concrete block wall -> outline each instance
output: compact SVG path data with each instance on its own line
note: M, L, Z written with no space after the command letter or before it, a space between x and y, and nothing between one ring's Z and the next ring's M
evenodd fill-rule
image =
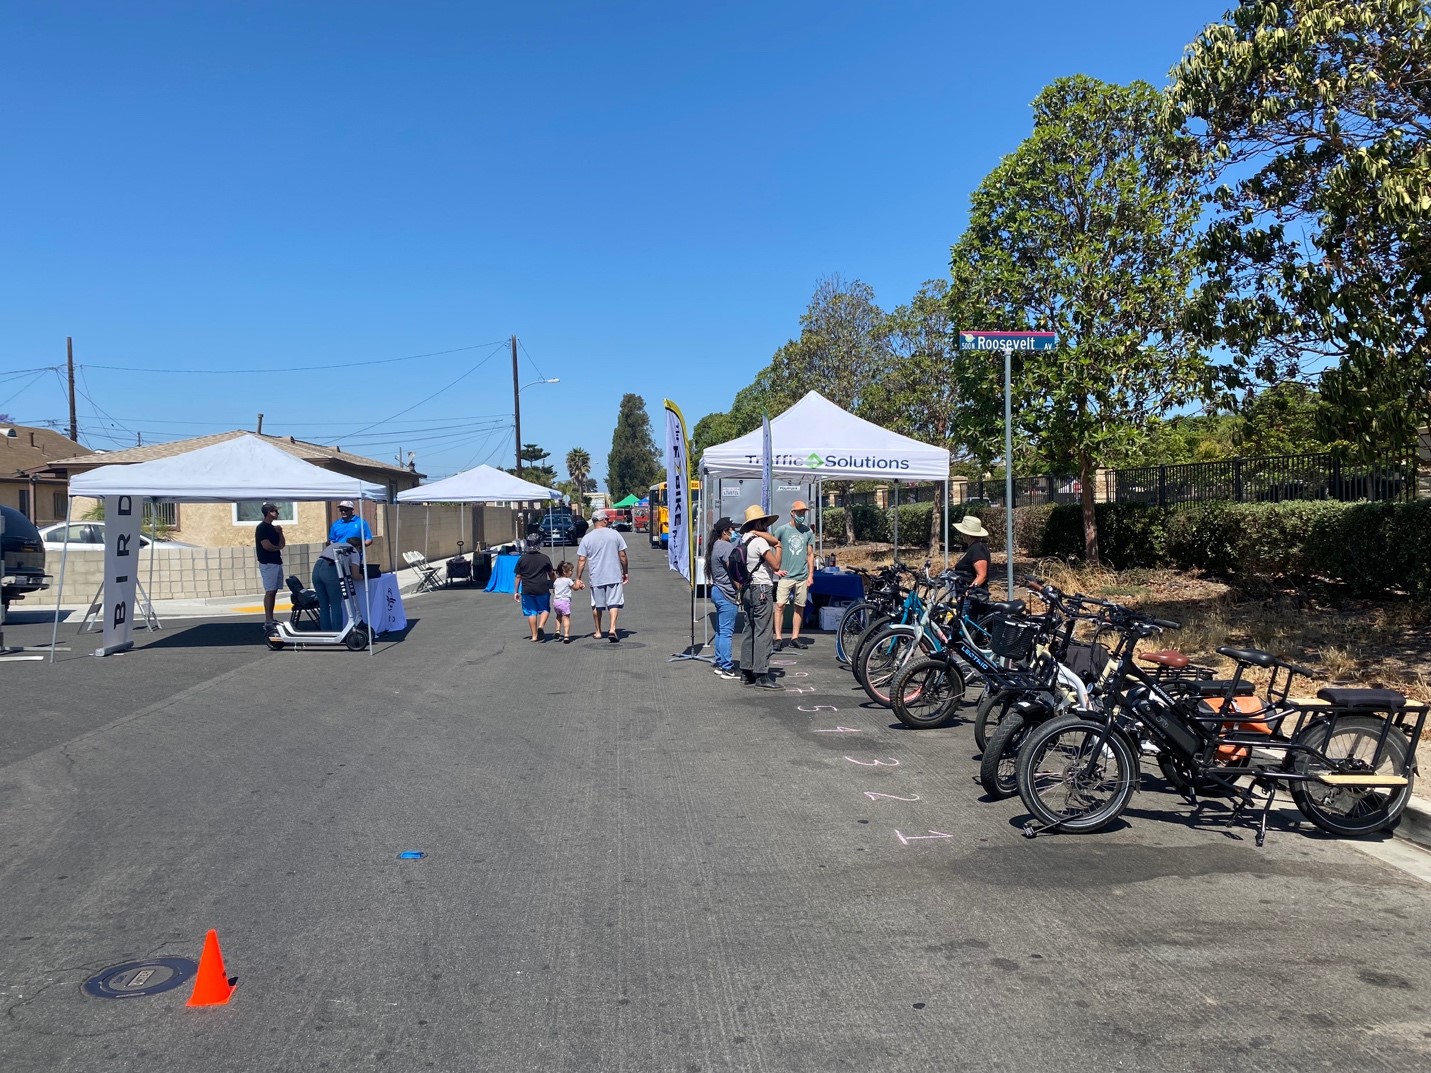
M176 599L195 600L262 594L262 585L253 551L249 548L200 548L163 551L155 554L141 553L138 565L138 581L154 600ZM66 605L84 604L91 599L101 584L103 573L103 551L72 551L65 566L63 599ZM306 588L311 584L312 565L324 544L289 545L284 552L284 577L295 573ZM25 597L24 608L53 606L59 593L60 553L47 554L47 568L54 578L51 589Z

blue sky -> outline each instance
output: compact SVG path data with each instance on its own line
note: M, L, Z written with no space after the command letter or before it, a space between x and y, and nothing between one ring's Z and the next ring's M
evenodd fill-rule
M1221 0L982 3L651 3L309 2L281 0L91 3L2 0L0 10L4 225L0 270L0 410L27 424L68 417L62 380L54 372L72 335L79 372L81 440L101 449L243 427L292 434L386 460L411 449L421 470L438 477L481 462L512 465L512 378L507 336L520 338L520 383L560 378L522 391L522 437L553 452L585 447L601 480L620 397L629 390L644 396L659 438L661 399L675 399L691 422L721 409L793 334L818 278L833 273L871 283L886 309L908 300L922 280L944 275L974 187L1030 130L1029 102L1052 79L1074 73L1161 85L1187 43L1229 5Z

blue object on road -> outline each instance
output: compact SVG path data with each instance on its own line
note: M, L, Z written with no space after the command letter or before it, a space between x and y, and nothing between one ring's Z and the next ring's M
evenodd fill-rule
M420 859L425 857L425 853L422 851L413 851L403 851L398 854L399 859Z
M515 589L515 566L520 556L516 555L499 554L493 557L492 564L492 571L488 583L485 587L485 591L494 592L513 593Z

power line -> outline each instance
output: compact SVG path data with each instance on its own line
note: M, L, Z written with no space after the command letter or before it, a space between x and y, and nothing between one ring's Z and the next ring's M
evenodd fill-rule
M250 375L254 373L279 373L347 369L415 360L470 351L504 344L505 340L394 358L307 366L246 367L234 369L152 368L91 364L79 366L103 370L145 373L210 375Z
M430 395L386 418L358 429L351 433L346 434L345 438L350 438L399 417L449 390L476 371L494 356L498 348L504 345L505 341L501 341L494 345L493 351L454 380Z

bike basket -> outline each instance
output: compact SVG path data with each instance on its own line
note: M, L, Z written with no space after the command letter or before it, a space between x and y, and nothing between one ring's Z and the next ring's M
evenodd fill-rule
M1023 660L1028 658L1040 628L1040 623L1010 618L996 620L992 625L990 631L990 647L995 655L1014 660Z

